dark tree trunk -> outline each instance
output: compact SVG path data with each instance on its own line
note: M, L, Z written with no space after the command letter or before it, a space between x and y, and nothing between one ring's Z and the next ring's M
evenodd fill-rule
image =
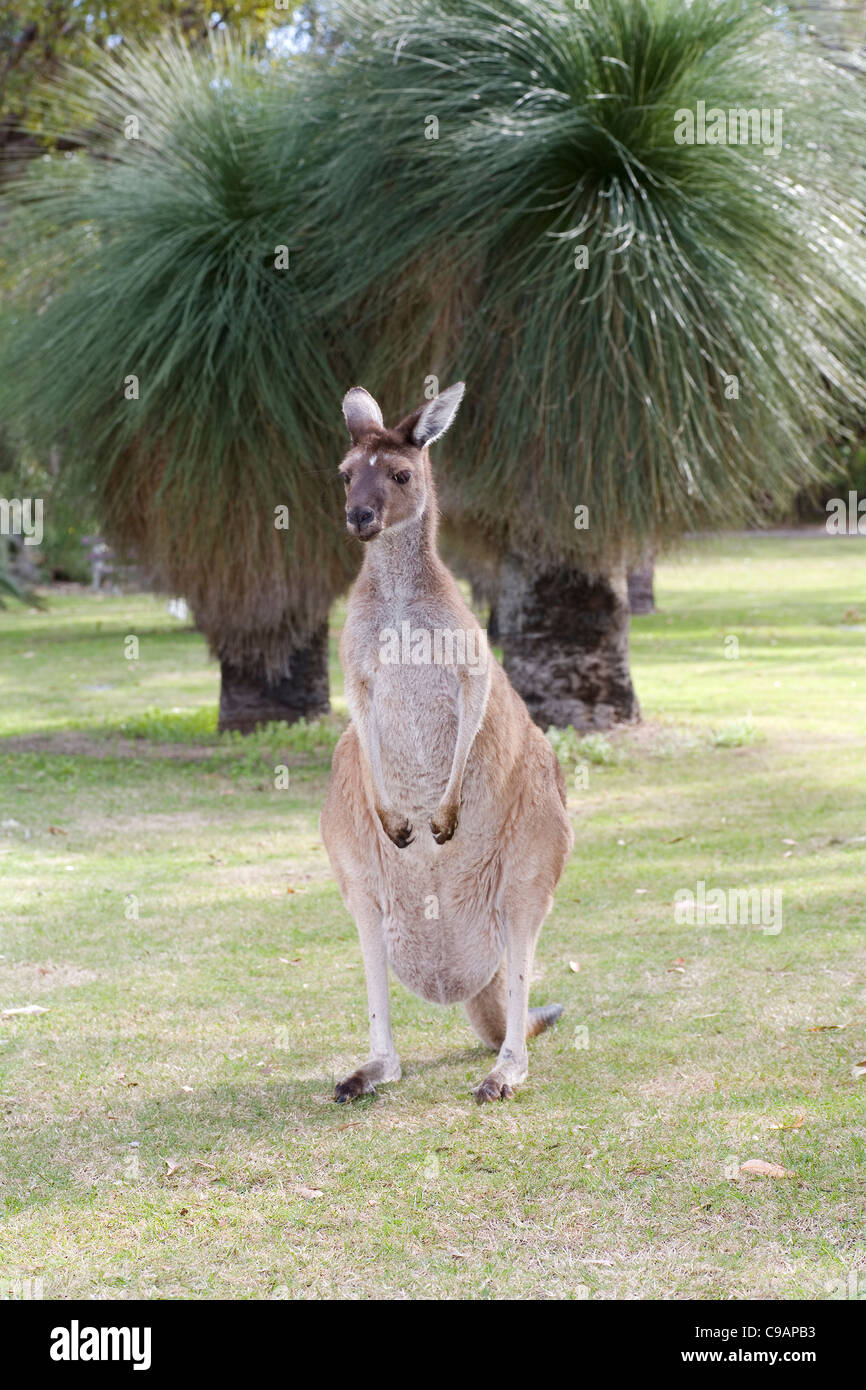
M628 573L628 591L630 611L634 616L655 612L654 591L654 552L648 551Z
M541 564L523 556L510 556L503 564L499 619L507 675L527 706L534 721L542 728L573 726L579 730L606 729L615 724L639 720L639 708L629 674L629 610L624 569L615 574L590 577L579 570L550 563Z
M260 675L250 673L227 661L221 661L221 687L219 713L219 731L236 730L246 733L265 723L277 721L292 723L302 718L313 719L329 711L328 625L325 621L311 636L307 643L288 652L284 673L277 680L267 681Z

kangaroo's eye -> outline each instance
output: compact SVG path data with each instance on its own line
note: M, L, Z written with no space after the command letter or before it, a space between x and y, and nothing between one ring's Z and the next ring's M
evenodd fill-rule
M344 473L340 475L344 484L348 489L350 482L350 476Z
M408 471L402 471L392 475L392 480L399 485L404 485L411 479L411 473Z

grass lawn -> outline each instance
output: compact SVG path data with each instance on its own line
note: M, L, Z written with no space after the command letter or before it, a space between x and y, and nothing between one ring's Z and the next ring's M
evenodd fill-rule
M316 828L332 746L346 713L334 664L334 714L320 726L237 739L214 736L217 673L200 640L152 597L52 596L44 614L9 608L0 615L0 1010L43 1009L0 1016L1 1192L0 1295L17 1280L42 1279L45 1297L825 1298L855 1270L866 1297L866 1081L856 1067L866 1059L866 542L861 539L733 537L688 544L657 572L657 614L633 621L633 666L645 724L616 738L561 739L577 845L540 940L532 1002L563 1001L560 1027L531 1044L530 1077L511 1103L477 1108L469 1092L489 1062L458 1009L438 1009L393 984L394 1027L405 1079L347 1108L332 1104L332 1082L366 1057L366 998L355 927L341 904ZM782 927L678 923L673 896L702 881L710 888L781 890ZM749 1158L782 1166L783 1178L740 1171ZM278 765L290 768L288 789L274 787ZM138 637L138 660L125 658L127 637Z

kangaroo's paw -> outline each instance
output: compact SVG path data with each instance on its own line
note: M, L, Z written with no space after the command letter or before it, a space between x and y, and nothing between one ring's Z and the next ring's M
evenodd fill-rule
M513 1096L515 1087L525 1080L528 1068L528 1061L525 1046L517 1054L503 1045L492 1071L473 1091L477 1102L481 1104L487 1101L509 1099Z
M395 813L379 810L378 815L386 834L397 847L403 849L414 841L413 828L405 816Z
M511 1099L514 1094L514 1089L508 1082L497 1077L494 1072L473 1089L473 1093L478 1104L482 1104L488 1101Z
M458 826L458 806L439 806L430 824L431 831L437 844L443 844L451 840Z
M376 1094L376 1084L397 1081L401 1079L401 1069L399 1059L394 1057L372 1059L336 1085L334 1091L334 1100L341 1104L361 1096Z
M334 1100L341 1104L365 1094L375 1094L375 1086L364 1073L362 1068L335 1085Z

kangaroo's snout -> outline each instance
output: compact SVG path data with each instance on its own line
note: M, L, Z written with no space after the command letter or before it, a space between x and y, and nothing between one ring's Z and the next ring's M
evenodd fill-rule
M347 520L348 528L363 541L368 540L379 533L382 528L380 523L376 519L376 515L373 509L367 506L358 506L347 509Z

